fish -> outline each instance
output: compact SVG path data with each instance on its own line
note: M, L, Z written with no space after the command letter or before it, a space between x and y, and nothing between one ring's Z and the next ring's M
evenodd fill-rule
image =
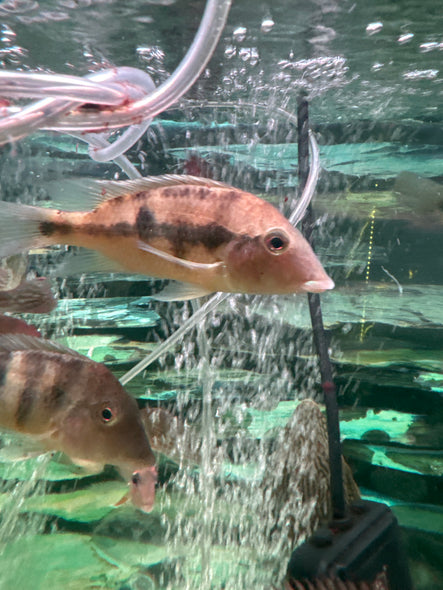
M8 290L0 290L0 311L5 311L15 313L50 313L57 305L57 301L51 289L50 281L45 277L40 277L23 281L15 288Z
M130 479L130 495L139 506L146 510L151 509L154 501L156 476L156 460L143 426L137 404L111 372L104 366L56 342L25 335L2 335L0 339L0 428L19 433L39 442L44 449L64 452L74 463L82 466L112 464L126 477Z
M297 406L285 427L279 434L271 453L266 456L265 462L264 477L260 485L265 509L262 514L263 526L272 535L288 537L292 543L299 543L314 532L321 522L327 522L333 517L330 481L329 454L327 421L318 404L311 399L304 399ZM360 491L353 477L352 472L346 461L342 457L344 494L347 505L360 499Z
M428 178L422 177L414 173L407 171L402 171L396 178L394 184L393 191L403 197L401 202L409 206L416 220L422 220L426 223L435 224L439 224L443 223L443 185L436 182Z
M30 336L41 337L41 333L32 325L28 323L21 319L2 314L0 314L0 335L5 334L25 334Z
M255 195L213 180L185 175L167 175L127 181L98 181L79 190L78 202L84 204L86 190L90 206L88 211L43 208L2 201L0 217L0 256L7 256L32 249L58 245L79 246L92 251L84 261L84 271L126 272L135 273L172 281L157 298L167 300L191 299L215 292L262 294L281 294L303 292L321 292L333 288L334 284L306 240L273 205Z

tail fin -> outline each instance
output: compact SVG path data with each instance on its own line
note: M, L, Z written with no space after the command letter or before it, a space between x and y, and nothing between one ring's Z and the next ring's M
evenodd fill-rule
M9 256L35 248L45 247L51 244L50 239L42 234L40 230L40 224L48 219L48 214L49 210L41 208L9 202L0 201L0 257L4 257Z

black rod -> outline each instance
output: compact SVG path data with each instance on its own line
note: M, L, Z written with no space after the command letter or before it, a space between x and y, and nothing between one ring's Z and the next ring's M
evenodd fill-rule
M329 357L327 340L323 322L319 295L315 293L309 293L308 298L314 341L319 359L321 377L326 409L328 436L331 494L333 514L333 518L340 519L345 517L346 508L344 495L342 461L340 437L339 415L336 392L331 362ZM309 172L309 119L308 102L302 96L298 102L298 166L299 194L301 194L306 184ZM313 249L313 240L312 233L315 222L311 205L309 203L302 225L303 233Z

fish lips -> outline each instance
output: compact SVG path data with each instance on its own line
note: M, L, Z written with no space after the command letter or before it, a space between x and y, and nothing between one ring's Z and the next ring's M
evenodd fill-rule
M329 290L333 289L335 286L334 281L330 277L326 276L325 278L317 280L311 280L306 282L302 285L300 290L303 292L312 293L320 293Z

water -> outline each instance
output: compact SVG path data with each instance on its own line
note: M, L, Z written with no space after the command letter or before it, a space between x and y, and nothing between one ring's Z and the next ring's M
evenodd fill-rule
M144 175L183 171L190 166L265 197L284 209L294 196L297 182L296 128L279 108L295 113L297 97L302 90L309 99L311 122L320 145L322 169L314 207L319 222L315 232L316 250L336 284L336 290L321 297L340 397L344 454L365 497L388 502L400 521L416 588L443 588L442 537L442 423L443 358L441 350L442 312L441 197L426 210L421 201L428 193L397 194L394 189L397 176L405 170L442 183L441 83L442 15L437 2L412 0L390 3L375 1L257 2L236 1L214 59L180 108L163 113L128 156ZM259 486L269 471L276 440L301 398L321 400L318 365L312 345L309 315L304 297L230 297L206 319L205 328L186 334L174 348L126 386L143 403L166 408L183 417L205 442L201 468L195 467L185 446L179 466L163 458L159 466L161 487L153 513L144 516L128 506L114 507L126 490L114 471L89 475L57 458L44 465L35 458L20 461L3 446L0 463L5 503L16 480L14 511L2 502L0 588L34 588L261 588L280 587L293 539L267 534L269 513ZM0 3L0 59L6 69L33 69L80 74L112 65L133 65L147 70L158 84L172 72L191 42L203 9L203 2L22 1ZM160 304L147 297L160 286L140 277L88 276L53 282L62 300L50 315L30 318L46 336L57 338L110 367L119 377L186 321L193 309L190 304ZM84 147L64 136L39 134L1 151L2 197L31 201L44 195L48 182L59 183L68 177L112 178L119 171L114 165L91 162ZM299 521L315 527L310 506L294 496ZM40 254L31 256L31 268L46 272L48 259ZM25 553L33 579L16 562ZM65 253L61 251L49 258L49 266Z

